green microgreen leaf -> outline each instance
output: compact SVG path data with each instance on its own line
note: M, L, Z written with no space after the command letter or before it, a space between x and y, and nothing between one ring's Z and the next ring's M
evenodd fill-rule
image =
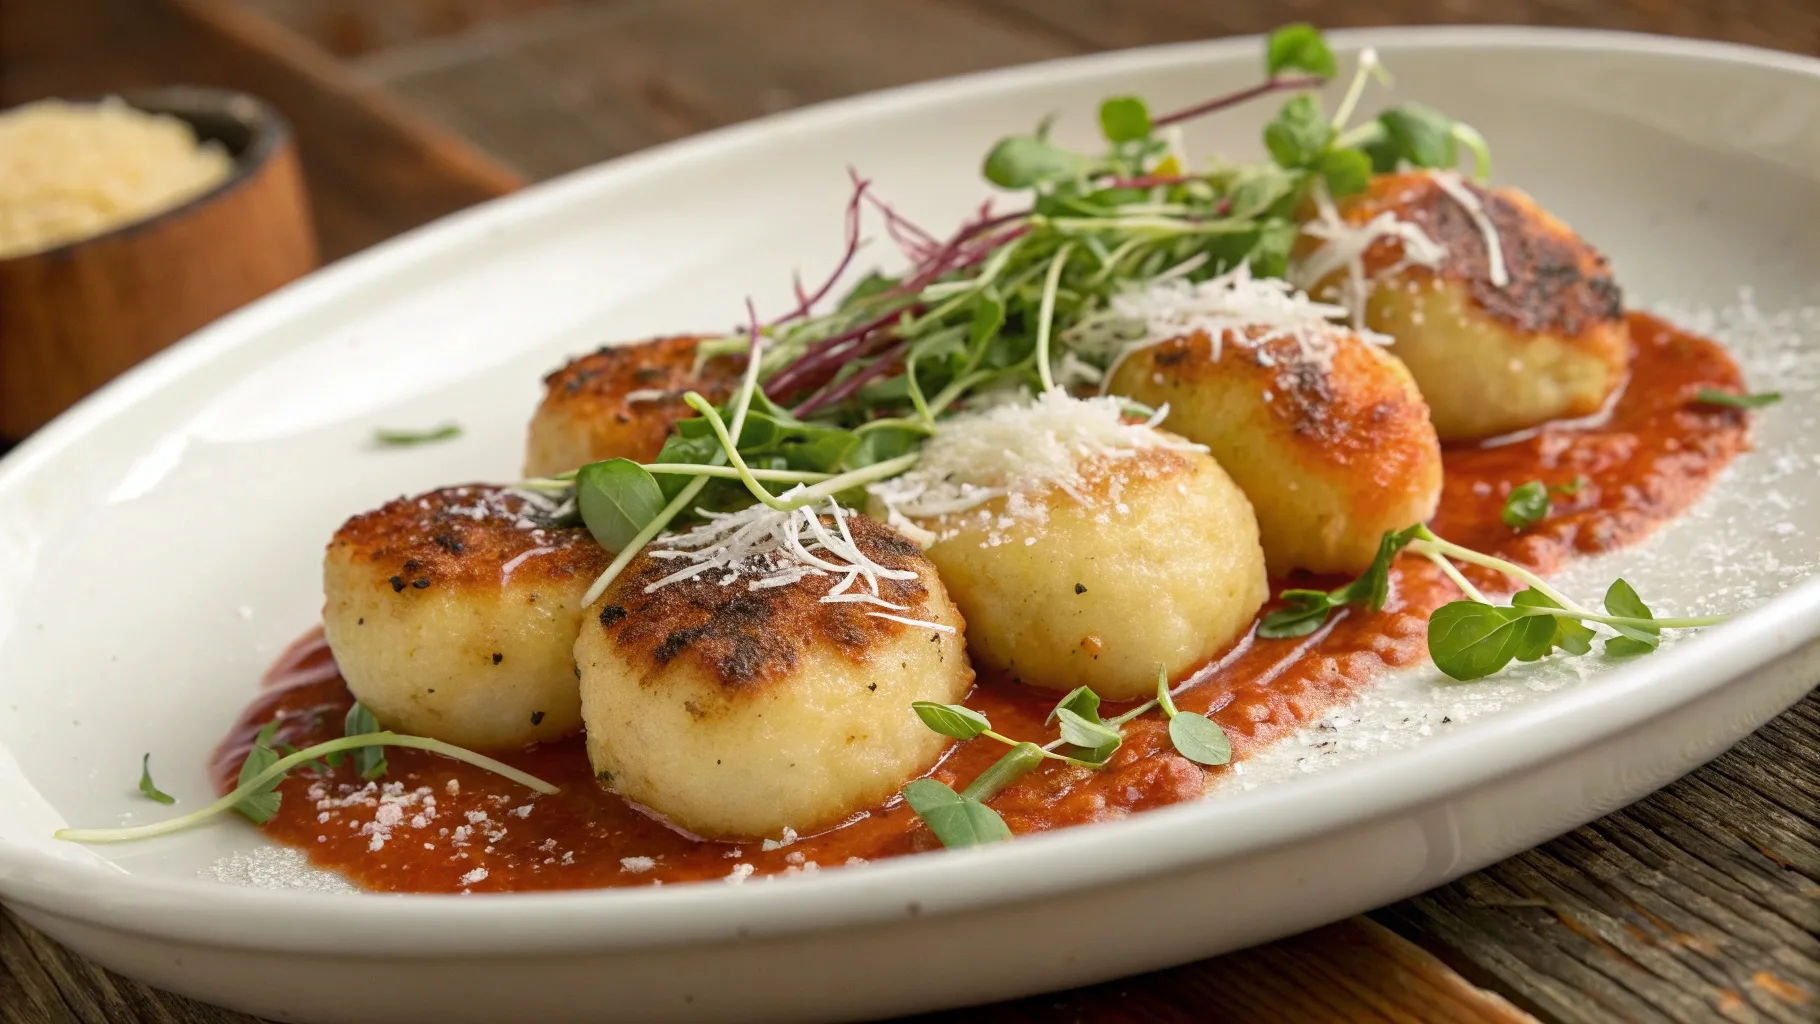
M460 436L462 427L453 423L426 430L413 430L380 428L374 431L374 439L376 443L386 446L409 446L446 441Z
M1531 586L1512 596L1511 603L1513 607L1536 607L1560 610L1564 613L1555 617L1554 633L1551 638L1551 646L1574 655L1584 655L1590 652L1592 642L1597 636L1596 632L1581 621L1566 614L1559 603Z
M637 462L622 457L589 464L581 468L576 477L576 498L581 517L594 539L605 549L612 552L624 550L635 536L661 512L666 502L662 489L653 475Z
M241 795L232 808L255 824L262 824L274 817L280 807L282 794L275 791L282 780L282 775L275 775L267 781L253 786ZM237 786L246 787L279 761L280 755L268 745L277 723L275 719L259 735L250 749L237 778Z
M1500 514L1502 521L1512 529L1521 530L1533 525L1547 517L1550 511L1550 491L1541 481L1530 481L1512 489Z
M839 301L836 311L844 311L875 296L888 292L898 284L898 279L887 276L876 270L872 270L859 280Z
M1621 635L1607 640L1605 646L1606 653L1613 656L1626 657L1647 653L1656 649L1660 642L1660 628L1655 626L1640 626L1625 624L1608 624ZM1627 581L1621 578L1612 583L1604 597L1603 604L1608 614L1632 619L1653 620L1653 613Z
M1292 97L1283 107L1274 120L1267 125L1264 134L1265 145L1274 160L1284 168L1302 168L1318 163L1333 139L1333 131L1318 98L1309 92Z
M1291 23L1278 28L1269 35L1266 46L1266 74L1273 78L1286 71L1297 70L1322 78L1332 77L1337 71L1337 61L1319 29L1307 23Z
M1458 161L1457 142L1452 119L1423 105L1411 103L1384 112L1379 118L1391 156L1419 168L1445 169L1454 167Z
M1326 621L1334 604L1327 592L1302 589L1284 590L1280 597L1288 603L1285 607L1268 613L1260 620L1257 635L1268 639L1301 637L1313 633Z
M165 805L170 805L176 803L176 798L160 790L154 783L149 771L149 752L142 757L142 774L138 784L139 791L148 798Z
M1335 607L1362 602L1372 613L1380 612L1389 598L1389 570L1398 553L1412 541L1422 529L1419 524L1400 531L1387 531L1380 539L1380 545L1372 563L1363 574L1348 585L1331 592L1330 597Z
M987 716L958 704L943 704L927 701L914 701L911 707L927 727L940 734L961 740L970 740L989 730L991 726Z
M1373 169L1370 155L1356 149L1346 148L1330 150L1321 156L1319 163L1319 168L1331 196L1336 199L1363 193L1367 187Z
M1083 751L1077 758L1095 764L1104 764L1123 742L1119 732L1096 720L1089 720L1069 708L1056 708L1055 714L1061 738L1067 743Z
M1781 401L1782 395L1778 392L1750 393L1733 393L1709 387L1702 387L1696 394L1695 402L1699 404L1742 409L1756 409L1773 405Z
M1151 116L1145 103L1135 96L1119 96L1103 101L1098 113L1103 135L1114 144L1141 140L1149 136L1152 128Z
M1004 189L1019 190L1084 178L1097 164L1090 158L1062 148L1040 138L1029 136L1010 136L1001 140L987 156L982 173L988 181Z
M1168 726L1169 737L1176 751L1189 760L1210 767L1225 765L1231 761L1232 755L1229 737L1219 725L1203 715L1192 713L1181 713L1169 719Z
M1045 725L1055 720L1059 712L1065 709L1090 722L1101 723L1099 708L1101 701L1097 694L1087 686L1081 686L1070 692L1060 701L1045 719Z
M372 780L383 776L388 769L382 746L363 746L354 750L352 756L355 768L363 779ZM349 710L344 720L344 736L357 736L383 732L374 715L357 701Z
M1448 676L1463 681L1482 678L1498 671L1514 659L1534 660L1550 648L1556 630L1551 616L1532 615L1517 609L1463 600L1444 605L1430 616L1428 627L1428 648L1433 662Z
M905 801L926 824L945 848L953 849L981 845L1011 838L1011 832L997 813L978 800L961 796L944 783L934 779L924 778L908 783L903 790Z
M1551 494L1566 497L1577 495L1586 485L1588 481L1584 476L1577 476L1572 480L1562 484L1554 485L1549 488Z

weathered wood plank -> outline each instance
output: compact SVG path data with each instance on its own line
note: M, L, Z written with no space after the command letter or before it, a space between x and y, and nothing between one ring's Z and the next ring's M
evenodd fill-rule
M1077 47L1021 31L964 8L920 0L755 0L734 4L710 0L625 0L556 8L512 22L373 54L353 65L371 80L392 87L452 128L532 177L547 176L687 134L853 93L1077 52Z
M1326 27L1443 23L1526 24L1627 30L1724 40L1804 53L1820 53L1820 5L1782 0L1577 0L1380 0L1369 5L1331 1L1225 4L1180 0L965 0L973 6L1091 49L1109 49L1267 31L1288 20L1308 20Z
M1695 1022L1711 1020L1809 1022L1820 1018L1820 747L1813 738L1820 719L1820 690L1713 763L1627 809L1467 878L1378 913L1378 919L1434 948L1467 976L1501 990L1546 1019L1567 1022L1611 1020Z

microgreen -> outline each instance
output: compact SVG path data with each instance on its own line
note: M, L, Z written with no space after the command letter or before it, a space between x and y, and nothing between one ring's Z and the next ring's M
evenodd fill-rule
M1258 636L1265 638L1294 638L1311 634L1325 623L1332 610L1359 603L1374 613L1381 610L1388 599L1390 580L1389 572L1396 555L1416 537L1421 526L1414 526L1401 531L1388 531L1381 537L1378 551L1367 570L1348 584L1330 591L1288 589L1280 595L1287 606L1267 614L1259 621Z
M1515 530L1521 530L1533 525L1547 517L1551 509L1550 492L1548 487L1540 481L1530 481L1512 489L1500 513L1500 517L1505 524Z
M331 755L384 746L406 747L433 752L491 771L544 795L559 792L555 786L487 756L433 738L386 732L350 735L328 740L279 758L270 746L277 724L276 719L261 730L243 766L235 789L199 810L165 821L130 827L93 829L65 828L57 831L54 838L81 843L106 843L137 840L182 831L234 809L259 824L270 819L280 806L276 787L290 771Z
M1750 393L1735 393L1709 387L1702 387L1696 394L1695 402L1698 404L1740 409L1756 409L1773 405L1781 401L1782 395L1778 392Z
M656 479L643 465L625 458L616 458L583 466L575 478L577 506L583 521L594 538L606 550L616 552L625 548L637 534L661 512L666 499Z
M1229 738L1220 726L1204 715L1181 713L1176 707L1170 694L1166 673L1159 669L1156 701L1166 716L1170 740L1177 752L1191 761L1206 766L1221 766L1230 762L1232 753Z
M905 801L928 826L943 846L952 849L979 845L1011 838L1011 832L999 815L978 798L962 796L945 784L935 779L923 778L907 784L903 790Z
M1102 131L1107 140L1113 143L1136 142L1146 139L1152 133L1152 120L1145 102L1136 96L1112 97L1102 102L1099 112L1099 119Z
M353 756L356 769L362 778L370 780L382 777L388 769L382 746L364 745L355 749ZM378 733L383 731L373 714L361 704L357 702L351 706L344 719L344 736L357 736Z
M990 730L991 726L986 716L961 705L943 704L926 701L914 701L911 707L926 726L939 734L961 740L969 740Z
M142 772L138 785L139 791L148 798L165 805L170 805L176 803L176 798L160 790L154 783L149 771L149 752L142 757Z
M1306 23L1292 23L1278 28L1268 36L1266 44L1266 73L1273 79L1287 71L1299 71L1323 78L1332 77L1338 69L1335 58L1318 28Z
M374 431L374 441L379 445L401 447L440 442L456 438L461 435L461 426L451 423L430 429L424 430L389 429L381 428Z

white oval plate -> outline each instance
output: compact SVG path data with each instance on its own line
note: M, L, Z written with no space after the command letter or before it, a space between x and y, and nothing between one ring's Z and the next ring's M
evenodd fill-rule
M1111 54L920 86L773 118L594 168L462 214L334 266L201 332L88 400L0 462L0 893L25 919L97 961L153 984L271 1018L297 1020L676 1018L813 1019L895 1013L1014 996L1188 961L1313 926L1436 885L1622 805L1710 758L1804 693L1820 671L1820 586L1799 583L1820 556L1815 405L1820 319L1793 314L1820 275L1820 62L1734 47L1611 34L1442 28L1336 34L1343 52L1375 44L1399 78L1395 98L1423 100L1474 123L1492 139L1500 181L1523 185L1611 254L1632 301L1724 309L1749 285L1762 316L1736 310L1705 323L1733 342L1757 385L1788 393L1711 500L1642 547L1575 570L1565 582L1589 587L1621 569L1668 613L1755 606L1741 620L1620 669L1582 658L1467 688L1406 672L1341 716L1344 758L1294 743L1261 756L1216 799L975 851L923 856L760 883L477 897L348 895L298 890L318 882L237 820L151 844L89 849L50 840L53 827L137 822L166 813L131 791L147 749L164 785L194 805L208 794L202 763L276 652L318 618L320 545L344 516L402 492L468 479L513 479L541 372L602 341L740 321L744 295L781 308L793 264L813 273L836 255L847 164L859 165L915 219L950 225L982 198L976 163L994 138L1061 110L1063 137L1085 143L1101 96L1136 91L1163 108L1254 82L1261 60L1252 38ZM1254 154L1266 102L1193 127L1190 151ZM375 426L424 426L452 419L467 428L459 442L394 452L367 447ZM1313 762L1345 765L1287 785Z

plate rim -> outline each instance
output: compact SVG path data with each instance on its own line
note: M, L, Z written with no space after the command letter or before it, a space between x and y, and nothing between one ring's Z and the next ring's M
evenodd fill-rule
M1677 647L1676 660L1636 663L1600 675L1599 683L1475 722L1472 729L1286 786L1152 810L1104 827L1069 828L990 848L902 858L762 884L484 894L333 894L250 888L201 879L148 878L0 844L0 886L8 900L117 931L270 952L463 956L660 947L797 933L986 909L1080 887L1141 879L1224 857L1254 856L1321 832L1336 831L1454 796L1650 722L1820 639L1820 577L1803 581L1724 627L1721 641L1700 635ZM959 97L1027 89L1058 78L1090 77L1255 55L1259 35L1113 51L1002 68L844 98L731 126L581 169L426 224L307 276L190 336L92 394L0 459L0 496L13 490L42 464L136 404L259 338L265 331L395 273L470 246L494 230L533 219L592 194L619 190L676 163L723 160L781 134L824 131L861 117L943 104ZM1426 26L1336 30L1327 34L1337 51L1377 45L1414 49L1506 48L1612 52L1766 68L1820 81L1820 59L1737 44L1620 31L1501 26ZM1231 831L1229 819L1243 814L1247 828Z

